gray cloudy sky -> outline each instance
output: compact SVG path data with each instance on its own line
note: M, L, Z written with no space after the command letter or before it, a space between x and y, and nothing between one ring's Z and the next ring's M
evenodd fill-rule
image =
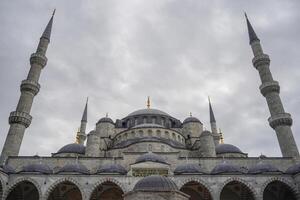
M34 118L31 127L27 129L21 148L21 155L49 155L64 145L75 141L75 134L79 125L86 97L89 96L88 130L92 130L96 122L108 112L113 119L122 118L133 111L145 107L146 97L151 96L153 108L158 108L181 120L188 116L190 111L209 128L209 122L207 96L211 97L218 125L224 133L225 142L235 144L251 156L256 156L262 153L268 156L281 156L280 149L274 132L269 126L267 120L269 113L265 100L259 92L260 79L251 62L253 56L250 49L243 11L247 11L248 15L262 42L265 52L271 56L271 68L274 78L281 83L281 95L286 111L292 114L294 121L293 132L299 146L300 142L300 98L299 94L300 62L299 46L300 42L300 1L296 0L283 1L279 0L228 1L168 0L104 0L100 1L62 0L1 0L0 5L0 64L1 68L0 79L1 96L0 101L0 147L2 148L9 126L7 120L10 112L15 109L20 94L19 87L21 80L25 79L29 69L29 56L36 48L40 36L51 15L53 8L57 9L52 32L52 36L47 55L48 63L42 73L40 81L41 91L35 98L31 114Z

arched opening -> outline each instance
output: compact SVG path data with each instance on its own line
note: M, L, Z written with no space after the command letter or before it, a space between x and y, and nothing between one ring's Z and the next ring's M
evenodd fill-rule
M209 191L206 187L199 183L195 181L192 181L187 183L181 187L180 191L190 196L189 200L212 200L212 199L211 195Z
M67 200L82 200L82 196L79 188L73 183L69 181L65 181L63 182L58 184L51 192L48 198L48 200L58 200L62 199Z
M252 191L244 184L240 182L236 181L232 181L228 183L227 183L222 190L220 196L220 200L254 200L254 196Z
M266 200L295 200L297 199L295 194L291 188L286 184L280 181L274 181L270 183L267 186L264 190L263 195L263 199Z
M104 182L95 189L94 190L91 196L90 200L123 200L123 195L124 193L120 187L114 183L110 182Z
M22 200L39 200L39 193L37 189L34 184L29 181L23 181L19 183L11 190L6 199L9 200L17 200L15 199Z

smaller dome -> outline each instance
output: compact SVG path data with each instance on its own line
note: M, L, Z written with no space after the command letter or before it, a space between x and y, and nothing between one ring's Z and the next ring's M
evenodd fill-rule
M142 155L137 158L135 163L139 163L151 161L149 162L155 162L159 163L168 164L165 160L165 159L158 155L151 152L149 152L147 153Z
M81 154L85 154L85 146L77 143L72 143L64 146L60 149L59 150L57 153L70 153Z
M228 153L239 153L243 154L243 152L237 147L233 145L229 144L218 144L216 147L216 152L217 154Z
M124 167L119 164L107 164L102 166L97 170L97 174L107 173L111 174L111 173L115 174L119 174L123 175L127 174L127 171Z
M194 122L192 123L198 123L202 124L200 120L198 118L194 117L191 116L191 117L186 118L183 122L183 124Z
M298 174L300 171L300 163L293 165L287 169L285 173L290 174Z
M203 174L205 173L203 169L201 168L199 164L189 163L190 164L185 164L177 166L175 170L174 169L174 174L178 175L181 174Z
M153 176L148 176L138 181L134 187L133 191L177 191L178 189L177 185L171 180L168 178L163 176L157 175L151 175Z
M241 169L237 166L230 164L225 161L215 166L211 172L211 174L219 174L236 173L243 173Z
M111 118L107 117L104 117L100 119L97 123L97 124L100 123L109 123L114 124L113 120Z
M134 128L164 128L162 125L149 123L144 123L146 124L140 124L133 127Z
M57 173L74 173L85 174L89 174L89 171L84 165L80 164L66 164L66 165L59 169Z
M51 174L52 172L51 168L48 165L39 163L37 164L31 164L24 166L20 172L18 173L34 173L47 174Z
M16 173L14 168L12 166L5 164L7 165L0 166L0 171L6 173L7 174L11 174Z
M249 174L253 174L270 173L282 173L278 168L270 164L262 162L259 162L259 163L249 169L248 172Z

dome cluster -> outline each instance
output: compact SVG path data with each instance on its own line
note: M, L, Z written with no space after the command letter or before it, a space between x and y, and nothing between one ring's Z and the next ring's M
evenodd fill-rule
M135 163L138 164L136 163L149 162L153 162L165 164L169 164L165 161L165 159L158 155L154 153L150 152L145 154L144 154L140 156L137 158Z

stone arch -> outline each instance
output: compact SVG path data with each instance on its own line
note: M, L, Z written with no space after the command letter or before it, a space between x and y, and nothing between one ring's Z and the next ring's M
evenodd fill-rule
M11 192L21 183L24 182L29 182L33 184L35 188L36 189L37 189L40 200L42 197L42 192L40 187L38 183L38 182L31 178L27 177L21 177L23 178L16 179L8 188L4 193L3 195L3 199L6 199L10 193Z
M296 185L284 178L278 177L273 177L269 179L265 182L264 183L261 188L260 195L263 197L265 189L266 189L269 184L273 182L277 182L277 181L281 183L282 183L290 188L294 194L296 198L299 198L300 197L299 192Z
M88 195L87 195L89 200L90 198L91 200L93 192L100 186L105 183L111 182L112 183L116 185L121 189L124 194L128 191L127 190L125 186L120 182L115 179L111 178L104 178L96 182L90 190Z
M64 177L66 178L62 178L56 181L51 185L50 186L47 190L45 194L44 199L47 200L49 197L52 191L54 191L57 186L62 183L66 182L70 182L74 184L79 190L82 196L82 199L85 199L85 195L84 190L78 182L72 178L68 177Z
M178 186L180 190L187 184L190 183L195 182L204 187L208 192L210 197L209 199L212 199L213 197L213 192L209 185L207 183L200 179L191 177L190 178L184 179L185 180L179 182Z
M220 200L221 196L221 194L226 185L232 182L238 182L244 185L250 190L252 194L254 199L258 199L258 195L256 191L252 185L251 185L246 181L240 178L234 177L232 177L228 179L221 184L217 194Z

